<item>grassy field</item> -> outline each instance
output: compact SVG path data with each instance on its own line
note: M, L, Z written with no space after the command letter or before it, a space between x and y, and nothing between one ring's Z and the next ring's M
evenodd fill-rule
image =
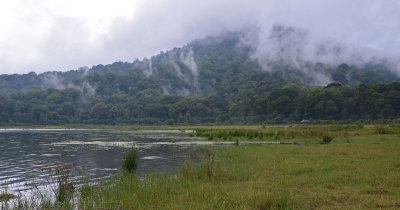
M99 186L83 188L79 207L86 209L106 208L139 209L274 209L393 209L400 208L400 130L399 126L355 126L326 126L274 127L261 128L257 127L207 127L195 128L201 136L213 136L213 140L223 139L260 140L305 141L310 143L306 146L286 145L243 146L212 149L208 153L193 157L193 159L201 159L201 164L197 166L189 162L175 175L150 175L144 181L128 175L121 175L107 183L103 183ZM331 136L333 140L328 144L321 144L323 136Z
M175 174L166 175L152 174L141 180L134 176L122 173L105 182L95 186L84 185L77 193L77 204L80 209L400 209L400 127L396 125L388 126L335 125L333 126L303 126L283 127L279 126L262 128L255 126L190 127L178 128L196 130L198 136L203 136L210 140L259 141L308 142L305 146L289 144L235 146L208 148L207 152L192 155L180 170ZM62 205L54 204L61 208L70 208L72 204ZM323 139L328 136L332 141L323 143ZM52 204L46 203L46 208L55 208Z

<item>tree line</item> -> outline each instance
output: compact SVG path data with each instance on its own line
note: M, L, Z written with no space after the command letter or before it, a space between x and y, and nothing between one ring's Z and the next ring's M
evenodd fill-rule
M63 89L65 90L35 88L27 92L14 93L9 96L0 96L0 125L36 124L50 125L78 123L87 124L114 124L118 123L141 124L191 124L214 123L267 123L296 122L302 119L319 120L366 120L395 119L400 117L400 83L395 82L386 84L378 84L367 86L362 84L355 88L342 86L338 83L332 83L325 87L312 88L292 84L276 90L263 93L256 93L242 89L236 94L229 94L221 90L206 97L187 97L166 95L157 90L151 89L146 89L133 95L125 94L114 94L109 97L103 97L86 95L75 89Z

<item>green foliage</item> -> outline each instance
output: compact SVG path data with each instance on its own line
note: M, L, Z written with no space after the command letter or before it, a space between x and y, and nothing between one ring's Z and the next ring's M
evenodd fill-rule
M386 134L390 134L391 133L389 129L383 126L376 126L375 130L375 134L382 135Z
M15 199L15 209L341 209L345 208L352 209L395 209L400 206L399 198L400 192L398 178L400 174L399 165L400 145L398 139L400 132L398 125L385 126L393 134L376 136L374 126L365 126L362 130L355 124L350 125L316 126L317 125L281 127L277 126L266 126L262 129L258 126L202 126L197 129L197 133L224 137L224 132L243 137L249 135L255 138L262 134L269 137L278 136L285 137L295 135L293 141L300 142L311 137L318 141L324 136L335 136L335 144L328 147L320 144L309 144L303 147L279 144L259 146L248 146L212 148L202 148L190 154L184 165L175 174L150 174L144 177L136 177L126 173L119 173L115 176L92 185L85 183L71 201L60 204L42 195L33 196L31 200ZM10 209L6 205L0 202L0 208Z
M400 174L398 157L400 149L398 137L386 135L378 138L374 135L364 133L362 138L353 136L348 139L353 143L346 143L344 139L337 139L337 143L328 147L318 144L312 144L306 147L295 147L284 145L254 146L226 147L217 151L215 157L211 152L194 158L194 163L201 163L184 165L175 175L149 175L142 179L132 177L128 175L118 176L108 182L103 182L98 185L85 189L85 197L79 198L79 209L86 209L234 209L367 209L397 209L400 205L399 199L400 193L398 178ZM356 130L356 126L342 129ZM330 130L323 127L318 127L326 132Z
M276 63L271 71L262 71L262 66L252 58L250 47L237 48L243 39L243 33L231 33L221 37L195 41L182 48L177 48L141 61L137 60L132 63L122 62L65 72L49 72L38 74L32 72L28 74L0 75L0 125L12 125L31 124L50 125L79 123L84 124L207 124L211 123L226 124L285 123L299 122L303 119L334 121L339 120L344 121L393 119L400 118L400 78L387 69L380 66L369 65L362 69L346 64L335 66L309 63L310 70L317 68L335 82L323 87L310 89L311 79L303 71Z
M360 123L358 123L357 126L359 129L363 129L364 128L364 124Z
M328 135L324 135L323 137L322 135L322 143L325 144L329 144L333 139L334 138Z
M123 170L129 173L134 173L137 167L138 161L138 157L136 149L131 149L128 154L124 157L122 164L122 166Z

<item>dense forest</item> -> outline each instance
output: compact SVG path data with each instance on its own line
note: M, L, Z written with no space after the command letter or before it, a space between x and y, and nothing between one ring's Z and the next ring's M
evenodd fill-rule
M231 33L194 41L186 46L161 53L148 59L138 60L131 62L118 62L107 65L101 65L64 72L53 72L6 75L0 75L0 125L36 124L68 124L73 123L96 124L113 124L118 123L141 124L259 123L273 123L296 122L302 119L355 121L362 120L394 119L400 117L400 77L382 65L370 63L360 66L348 64L333 65L304 61L301 66L273 61L268 62L268 68L252 56L254 50L252 46L242 44L244 33Z
M238 95L230 96L220 93L205 97L197 98L189 98L178 96L163 95L156 91L145 90L136 95L126 95L116 94L104 99L98 97L82 96L79 90L67 89L62 90L50 89L45 90L38 88L25 93L15 93L8 97L0 97L0 116L2 125L27 124L56 124L79 123L102 124L128 123L141 124L166 124L189 123L255 123L268 122L277 123L298 121L304 118L311 119L340 120L355 121L361 119L371 120L382 119L392 119L400 117L400 83L381 84L369 86L361 85L356 88L344 87L338 83L333 83L325 87L310 89L306 87L292 85L261 95L254 95L241 91Z

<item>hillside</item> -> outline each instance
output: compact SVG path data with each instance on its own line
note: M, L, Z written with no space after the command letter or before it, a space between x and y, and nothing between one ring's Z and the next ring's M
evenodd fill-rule
M344 46L330 42L322 42L315 45L315 57L310 58L310 48L306 43L308 34L300 29L281 26L276 26L266 35L255 30L228 33L191 42L183 47L170 50L151 57L131 62L119 62L64 72L53 72L6 75L0 75L0 92L2 96L0 103L1 123L5 125L31 123L40 124L89 123L135 123L158 124L222 122L226 123L249 122L281 122L305 118L346 120L351 119L385 119L398 117L400 108L398 104L399 84L400 78L384 61L360 59L353 63L343 55L348 55ZM336 61L347 61L347 64ZM359 96L366 93L365 98ZM322 88L332 83L328 88Z
M346 86L356 87L362 83L367 85L399 81L400 77L391 71L383 60L363 58L360 54L354 62L347 57L346 47L337 43L323 42L316 44L314 52L310 52L310 47L306 44L308 34L300 29L281 26L275 26L270 33L266 34L252 30L225 34L194 41L181 48L175 48L157 55L132 62L117 62L107 65L98 65L91 68L84 67L79 69L65 72L48 72L37 74L33 72L26 74L0 75L0 95L8 95L15 92L24 92L36 87L61 89L70 88L81 90L83 94L94 94L94 89L100 96L109 96L116 93L125 93L129 94L149 88L157 90L162 94L184 96L205 96L227 87L234 92L238 85L244 82L240 80L245 78L246 83L251 81L261 83L265 86L261 91L269 91L280 88L289 83L293 83L310 87L323 86L333 82L338 82ZM265 35L265 40L259 37ZM312 58L310 54L317 54ZM349 61L347 64L340 61Z

